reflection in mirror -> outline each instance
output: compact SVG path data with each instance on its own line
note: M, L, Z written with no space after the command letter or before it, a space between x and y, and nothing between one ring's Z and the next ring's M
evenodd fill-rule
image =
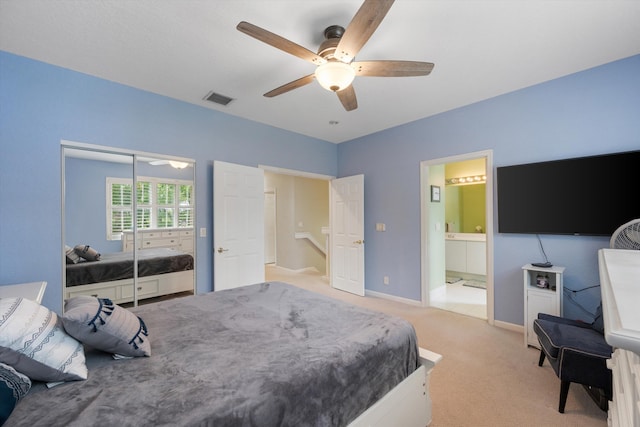
M172 167L170 158L144 158L131 154L110 153L86 149L64 147L64 265L64 299L84 295L110 299L115 303L126 306L174 296L193 294L195 289L194 268L195 243L194 238L194 164L178 158Z
M457 233L484 233L486 229L486 184L483 182L464 185L446 185L445 190L445 228L446 232Z
M137 234L130 231L123 231L123 250L127 251L135 245L137 252L137 263L138 279L133 291L136 301L143 303L193 294L195 289L194 272L195 241L194 236L195 191L194 184L194 163L180 159L156 158L136 156L136 221Z

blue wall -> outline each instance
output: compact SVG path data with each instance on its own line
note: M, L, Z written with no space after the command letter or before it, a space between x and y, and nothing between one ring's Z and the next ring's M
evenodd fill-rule
M0 284L45 280L49 282L43 303L52 309L62 310L61 212L61 140L66 140L190 158L196 159L197 228L206 227L209 231L206 238L197 238L197 273L198 293L212 290L212 190L213 160L219 160L254 166L261 164L335 176L337 172L337 146L333 144L235 117L205 108L182 102L4 52L0 54Z
M420 161L492 149L494 168L498 166L640 149L640 55L629 58L504 95L338 145L338 176L365 174L365 232L366 248L365 275L368 289L416 300L420 300ZM523 290L521 265L542 259L536 237L532 235L494 234L495 320L523 325ZM545 236L541 237L547 254L554 264L565 266L565 288L580 289L599 283L597 264L597 250L608 245L608 238L580 236ZM599 288L575 294L578 302L593 312L600 298ZM565 294L565 316L591 321L589 314L568 301ZM387 233L375 233L375 222L387 223ZM497 197L494 192L494 228L497 232ZM629 203L629 200L608 200L604 198L602 203ZM381 279L385 274L391 277L390 285L384 286ZM543 194L531 195L533 202L542 199Z
M64 243L70 247L74 247L79 244L88 244L102 254L122 251L122 241L107 240L106 211L105 207L106 199L106 177L127 178L131 180L133 175L132 164L114 163L83 159L67 158L65 162L65 230Z
M365 174L365 224L367 289L420 300L420 230L419 179L420 161L491 149L495 166L640 149L640 55L626 59L344 143L335 145L14 55L0 51L0 283L46 280L50 283L43 303L56 310L61 308L60 161L60 139L187 157L196 159L197 228L209 228L208 238L197 238L197 276L199 293L212 289L212 161L219 160L255 166L261 164L337 176ZM523 324L522 265L541 258L535 236L494 234L495 255L495 320ZM598 283L596 251L609 242L602 237L542 236L546 251L553 264L566 266L565 287L578 289ZM579 302L592 310L600 297L598 288L578 294ZM565 302L565 312L572 317L586 317L584 313ZM374 233L375 222L387 223L386 233ZM382 275L391 276L391 284L382 288Z

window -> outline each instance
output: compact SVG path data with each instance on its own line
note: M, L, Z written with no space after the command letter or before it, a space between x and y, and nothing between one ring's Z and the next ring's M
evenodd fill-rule
M136 199L137 205L136 214L137 228L142 229L169 228L193 228L193 182L189 181L147 177L140 177L137 182L136 189ZM120 240L123 231L132 231L133 217L133 183L132 179L115 178L107 177L107 240Z

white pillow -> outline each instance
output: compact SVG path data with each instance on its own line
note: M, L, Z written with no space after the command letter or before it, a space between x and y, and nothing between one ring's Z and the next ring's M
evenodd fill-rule
M97 252L94 248L92 248L88 245L76 245L74 249L75 253L80 257L88 261L96 261L100 260L101 254Z
M0 298L0 362L10 366L34 380L49 382L83 380L87 378L88 373L82 344L65 332L60 319L56 313L34 301L18 297L19 298Z
M65 312L62 318L63 324L66 332L81 342L91 347L117 355L130 357L151 356L151 347L148 330L143 320L132 312L114 303L109 299L86 296L78 296L65 301Z
M75 264L79 262L80 258L75 252L75 249L67 245L65 245L65 251L66 263L69 264Z

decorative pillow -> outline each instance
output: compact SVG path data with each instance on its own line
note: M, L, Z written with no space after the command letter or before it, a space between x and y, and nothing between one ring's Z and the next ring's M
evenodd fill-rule
M99 253L88 245L76 245L74 249L76 254L82 258L88 261L98 261L100 258L100 253Z
M18 372L10 366L2 363L0 363L0 426L6 421L20 399L27 394L31 387L31 381L27 376Z
M115 304L111 300L86 296L78 296L65 301L64 327L67 333L84 343L94 348L120 356L150 356L151 349L148 331L146 326L142 319L126 309Z
M85 359L83 345L66 333L60 320L56 313L33 301L19 297L17 298L0 298L0 362L12 366L15 370L24 374L33 380L49 382L69 381L86 379L88 374Z
M65 245L65 249L66 263L69 264L77 264L80 259L79 255L75 253L75 249L67 245Z

